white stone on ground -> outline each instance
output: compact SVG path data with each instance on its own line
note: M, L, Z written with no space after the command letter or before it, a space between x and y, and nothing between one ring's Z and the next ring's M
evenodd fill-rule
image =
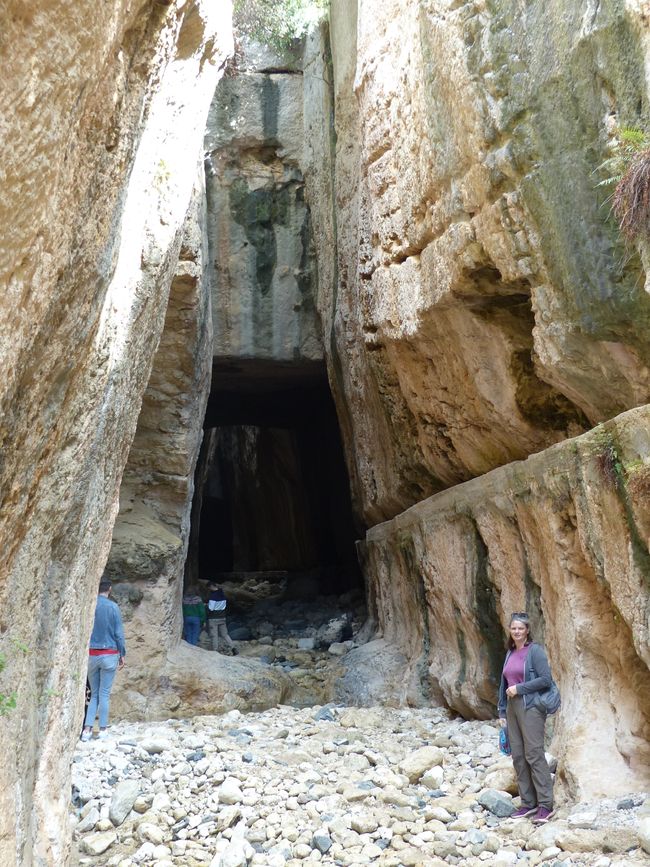
M76 864L97 867L249 867L296 867L301 864L353 865L376 864L381 867L455 865L466 867L535 867L539 864L603 867L630 867L647 863L650 840L647 792L590 804L561 805L552 823L536 828L529 821L498 817L520 803L493 781L511 782L512 769L499 753L497 724L461 721L442 709L339 708L329 705L325 709L280 707L260 713L238 713L153 724L119 724L112 727L107 740L79 744L73 767Z

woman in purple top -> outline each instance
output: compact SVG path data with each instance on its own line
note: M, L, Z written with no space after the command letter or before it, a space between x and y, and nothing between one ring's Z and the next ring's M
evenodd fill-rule
M533 816L532 821L537 824L547 823L553 813L553 783L544 750L544 734L546 713L535 700L537 694L549 688L552 682L550 669L545 652L540 645L533 643L528 615L523 612L512 613L510 624L510 636L500 684L498 708L501 726L508 726L508 734L522 805L511 818Z

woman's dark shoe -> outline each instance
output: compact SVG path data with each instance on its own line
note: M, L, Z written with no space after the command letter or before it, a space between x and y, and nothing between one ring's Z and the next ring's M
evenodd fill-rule
M539 807L535 806L530 807L523 805L513 813L509 818L514 819L524 818L537 813Z
M531 821L535 824L544 824L548 822L554 815L554 811L548 809L540 806L538 809L536 814Z

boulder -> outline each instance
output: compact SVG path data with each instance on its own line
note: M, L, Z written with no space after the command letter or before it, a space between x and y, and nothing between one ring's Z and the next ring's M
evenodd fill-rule
M242 803L243 797L239 781L232 777L228 777L217 790L220 805L221 804L233 805Z
M122 824L132 809L140 793L141 788L140 783L136 780L127 779L119 783L115 788L112 795L109 810L109 817L114 826L118 826Z
M319 646L324 647L328 647L332 644L341 642L348 638L349 626L349 619L346 615L332 620L319 628L316 635L316 640Z
M639 845L646 853L650 855L650 816L644 815L638 819L637 829Z
M506 792L493 789L486 789L481 792L478 797L478 803L496 816L502 818L508 817L515 811L515 807L513 803L512 796Z
M441 765L437 765L426 770L420 778L420 783L429 788L435 790L439 788L444 778L444 771ZM504 788L501 786L492 786L496 788Z
M322 854L326 854L332 846L332 839L325 829L322 829L313 834L312 839L312 847L317 850Z
M99 856L108 850L117 840L117 834L113 831L107 831L88 834L81 842L80 847L83 852L93 856Z
M556 820L540 826L534 826L532 831L528 836L524 847L528 850L537 850L541 851L556 846L559 836L566 831L566 825L562 822Z
M443 761L444 754L438 747L432 746L426 746L417 750L404 759L400 764L400 771L406 775L411 783L418 781L424 773L434 767L440 766Z
M161 827L154 823L145 821L138 825L137 832L137 836L139 840L153 844L153 846L161 845L165 840L165 832Z
M485 775L484 782L486 787L506 792L515 796L518 792L518 787L516 775L510 759L507 762L498 766L492 766Z

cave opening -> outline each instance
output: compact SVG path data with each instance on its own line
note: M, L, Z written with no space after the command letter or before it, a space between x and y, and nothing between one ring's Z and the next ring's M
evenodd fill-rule
M363 580L356 553L356 542L362 531L355 525L348 478L335 408L323 362L236 361L227 363L214 361L211 393L206 412L203 443L197 467L185 585L206 598L211 580L221 585L228 600L228 630L235 643L293 636L306 646L325 649L333 641L350 640L363 619ZM209 638L204 635L204 646L209 648Z

